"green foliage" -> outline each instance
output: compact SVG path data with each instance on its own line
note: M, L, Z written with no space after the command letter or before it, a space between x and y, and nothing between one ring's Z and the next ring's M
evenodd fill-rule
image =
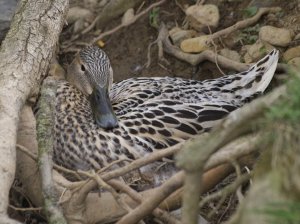
M149 14L149 22L151 26L157 29L159 28L159 16L160 8L158 7L156 7L152 9Z
M292 124L298 124L299 121L300 123L300 78L296 74L292 74L293 78L291 80L287 85L287 93L288 93L286 98L276 106L270 108L269 112L267 114L267 118L272 121L280 120L283 121L288 122Z
M267 50L265 46L262 46L259 50L259 52L263 54L267 54Z
M267 221L268 219L269 223L276 224L299 224L300 222L300 203L296 202L282 202L280 203L272 203L268 204L265 208L259 209L258 208L255 212L262 214L267 216Z
M257 24L254 26L243 29L241 35L240 33L240 38L243 40L244 44L253 44L257 41L258 37L258 32L260 28L259 24Z
M256 6L253 6L249 7L243 10L243 13L245 17L251 17L255 15L257 13L258 9Z

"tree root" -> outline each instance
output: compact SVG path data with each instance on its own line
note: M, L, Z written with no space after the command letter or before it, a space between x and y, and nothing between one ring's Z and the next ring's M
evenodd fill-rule
M159 37L160 35L163 45L163 50L167 53L173 56L194 66L206 60L218 64L216 65L221 67L240 72L247 70L250 66L248 64L237 62L220 55L210 50L206 50L198 54L191 54L183 52L177 47L171 44L169 39L169 35L168 31L164 25L162 24L159 31ZM215 41L213 40L222 37L220 36L225 36L233 32L247 27L254 24L264 15L270 13L274 13L278 12L282 9L278 7L272 7L270 8L260 8L257 13L253 17L240 21L233 25L229 27L222 30L216 32L210 35L210 41ZM282 69L283 65L280 65L281 70Z
M37 131L39 153L38 156L39 163L38 161L39 168L42 184L42 190L44 198L44 207L49 223L60 223L62 224L67 223L62 213L61 208L57 205L56 191L54 187L52 173L53 166L52 163L52 156L54 144L54 135L53 137L54 123L55 99L56 95L52 93L54 89L56 93L56 81L51 77L47 77L44 81L41 92L41 96L39 102L39 111L37 121Z
M240 109L233 112L217 125L213 131L206 136L200 136L187 142L184 146L182 151L179 155L178 160L178 165L186 171L185 187L185 191L183 199L183 207L184 209L182 222L187 223L196 224L197 220L198 202L201 192L201 188L198 187L200 178L195 180L191 177L201 177L207 160L209 159L211 155L219 149L219 147L225 145L230 141L246 133L251 131L252 127L249 125L245 125L245 123L252 123L255 118L262 114L284 94L286 93L286 87L284 86L278 88L271 93L254 101ZM205 150L200 150L198 149L205 146ZM193 191L189 189L197 189Z

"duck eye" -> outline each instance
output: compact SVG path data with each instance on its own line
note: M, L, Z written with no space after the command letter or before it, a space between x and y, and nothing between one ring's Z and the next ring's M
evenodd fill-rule
M81 70L84 71L86 70L84 66L85 65L81 65Z

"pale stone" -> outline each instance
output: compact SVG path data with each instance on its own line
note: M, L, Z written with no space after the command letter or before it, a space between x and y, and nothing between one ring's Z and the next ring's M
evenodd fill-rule
M241 61L241 57L238 52L231 50L227 48L225 48L220 51L220 55L224 56L225 57L234 61L240 62Z
M294 39L295 40L300 40L300 33L296 34L296 35Z
M260 40L258 40L255 44L251 45L247 45L246 48L246 54L244 55L244 59L245 63L250 63L255 62L274 49L275 48L271 45L267 43L263 42Z
M220 17L218 7L215 5L209 4L205 4L207 5L193 5L186 9L186 13L187 19L190 23L191 26L197 30L202 30L203 28L207 28L208 26L213 28L218 26Z
M259 38L263 41L268 42L268 43L276 46L280 46L284 47L288 45L292 40L293 39L293 35L291 31L287 29L283 28L278 28L271 26L262 26L259 32Z
M294 58L289 61L288 60L288 64L294 67L299 70L300 70L300 57L295 57L297 58Z
M283 59L286 61L288 61L294 58L299 57L300 57L300 46L296 46L298 47L294 47L287 50L283 55Z
M67 17L66 19L68 24L72 24L78 20L87 20L87 21L91 20L94 16L92 12L87 9L86 9L79 7L71 7L68 12Z
M124 14L122 18L122 24L125 25L129 25L133 21L135 16L134 14L134 10L135 9L131 8L127 10Z
M193 53L198 53L203 51L209 49L211 45L210 42L210 35L203 35L203 36L187 39L182 41L180 45L180 47L184 52Z
M185 39L187 39L195 37L197 34L197 32L193 30L184 30L178 27L173 27L169 32L170 37L175 45L179 46L181 42Z
M73 27L73 31L74 33L78 33L84 29L85 27L86 29L86 21L85 23L84 19L80 19L76 20Z

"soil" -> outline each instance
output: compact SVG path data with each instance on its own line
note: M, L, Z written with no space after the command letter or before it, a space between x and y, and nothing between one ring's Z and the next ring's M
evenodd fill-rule
M105 46L103 48L109 56L114 72L114 81L117 82L132 77L146 77L163 76L182 77L184 78L202 80L219 77L221 73L215 64L210 62L205 62L197 66L192 66L173 57L165 55L170 64L163 64L157 60L157 46L152 47L151 52L151 65L147 69L145 65L147 61L148 45L156 39L158 34L157 29L151 26L149 22L149 16L146 15L132 25L123 29L104 39ZM290 1L270 0L259 1L243 0L223 0L221 1L215 0L206 1L207 4L216 4L219 8L221 18L218 30L225 28L232 25L245 17L245 8L253 6L277 6L282 7L283 11L274 18L269 16L265 16L259 21L259 25L274 25L278 27L287 27L294 31L294 33L299 33L300 29L300 18L298 4L297 0ZM159 12L159 21L165 23L168 28L182 25L185 17L183 11L176 5L175 1L166 1L168 2L161 6ZM108 30L120 24L120 19L115 19L106 26L104 30ZM181 6L194 4L194 1L183 0L177 1ZM226 47L233 48L227 45L226 37L223 38L222 44L219 48ZM239 52L243 44L239 44L232 47ZM68 55L67 60L61 60L66 64L71 60L72 56ZM63 59L67 55L62 55ZM251 35L257 35L257 32ZM145 7L150 3L146 3Z
M134 24L119 31L114 33L103 40L105 44L104 49L109 56L114 72L114 81L118 82L125 79L133 77L147 77L164 76L181 77L191 79L204 80L221 76L221 73L215 64L210 62L204 62L197 66L192 66L173 57L165 54L169 64L159 62L157 55L158 53L156 45L151 50L151 64L148 68L144 67L147 61L148 45L157 39L158 30L149 24L149 15L145 15ZM300 2L296 0L285 1L279 0L266 0L262 1L250 0L207 0L205 4L214 4L219 7L220 15L220 23L218 30L225 28L245 18L245 8L252 6L278 6L282 7L282 12L272 16L265 16L258 22L259 26L267 24L279 27L285 27L290 29L297 35L300 31ZM169 29L177 25L182 26L185 17L183 12L174 1L169 0L159 8L159 22L164 22ZM211 204L206 206L202 211L210 223L219 223L229 218L234 211L237 204L237 199L233 194L223 204L212 218L208 218L206 215L215 205ZM218 50L227 47L234 49L240 52L246 40L240 42L234 45L227 44L231 36L222 39L218 45ZM64 66L72 60L73 54L60 52L60 61ZM66 41L70 36L70 31L68 26L63 31L60 42ZM120 24L120 18L118 18L108 24L104 30L108 30ZM212 191L218 190L234 179L230 176ZM181 6L195 4L195 1L189 0L177 0ZM86 42L92 34L88 33L86 37L83 37L80 41ZM299 45L299 41L295 40L289 46ZM148 6L150 1L146 1L144 8ZM253 31L252 35L258 35L257 31ZM35 219L35 224L41 222ZM25 223L34 223L32 220ZM80 1L80 7L84 4ZM282 52L284 49L279 48Z
M134 24L119 31L108 37L103 40L105 44L104 49L109 56L114 72L114 81L118 82L125 79L133 77L145 77L166 76L181 77L189 79L193 79L202 80L220 77L221 73L215 64L210 62L204 62L197 66L192 66L173 57L168 55L164 55L170 64L158 62L158 49L156 45L151 50L151 64L148 68L144 66L147 62L148 45L152 42L156 40L158 32L156 28L152 27L149 22L149 16L144 16ZM285 27L290 29L296 34L300 32L300 16L299 12L300 4L297 0L292 1L268 0L263 1L247 0L224 0L220 1L214 0L209 0L205 2L219 6L220 16L220 21L219 30L230 26L246 17L245 9L251 7L264 7L277 6L282 7L282 12L278 14L265 16L258 22L258 26L267 25L273 25L277 27ZM207 214L218 204L218 200L212 202L204 207L200 212L206 220L213 224L222 222L228 220L235 210L238 202L235 192L227 197L217 210L210 218ZM185 17L183 12L174 1L169 1L160 7L159 14L159 21L164 22L169 29L175 26L182 26ZM230 45L230 38L238 33L234 33L224 38L218 45L218 50L227 47L241 52L242 46L248 42L247 38L234 45ZM234 180L235 176L231 175L207 194L213 193L214 191L219 190ZM106 31L120 24L120 19L116 19L106 26ZM194 4L195 1L182 0L183 1L177 1L181 6ZM258 29L254 29L249 35L258 36ZM290 46L300 44L295 41ZM150 4L148 2L145 7Z

